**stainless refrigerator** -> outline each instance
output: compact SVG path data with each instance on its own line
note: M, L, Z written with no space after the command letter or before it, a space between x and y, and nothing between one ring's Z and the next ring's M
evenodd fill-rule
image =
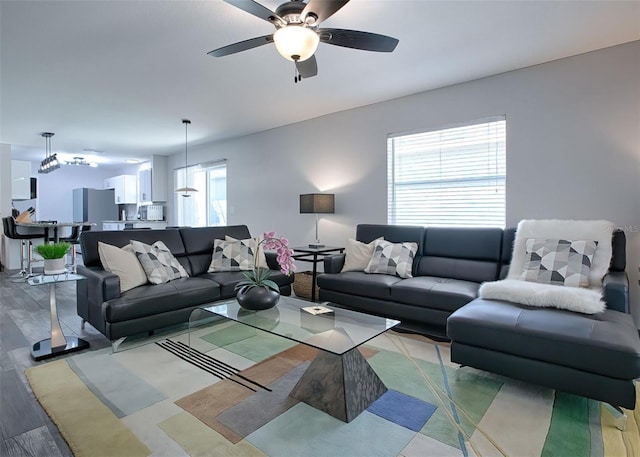
M88 222L97 224L93 230L102 230L102 221L114 221L118 220L118 207L115 202L115 198L114 189L100 189L78 188L73 190L73 222Z

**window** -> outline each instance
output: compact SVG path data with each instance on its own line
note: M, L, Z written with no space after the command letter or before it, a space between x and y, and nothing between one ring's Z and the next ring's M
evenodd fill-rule
M447 226L460 226L475 227L482 226L505 227L505 207L506 155L505 150L506 122L505 117L501 116L464 125L421 133L390 136L387 141L388 169L388 223L402 225Z
M191 166L187 167L187 181L189 186L199 190L188 197L184 197L180 194L176 193L177 224L183 226L201 227L206 226L222 226L227 225L226 168L226 164L207 164ZM185 187L185 168L181 168L174 171L174 180L177 188Z

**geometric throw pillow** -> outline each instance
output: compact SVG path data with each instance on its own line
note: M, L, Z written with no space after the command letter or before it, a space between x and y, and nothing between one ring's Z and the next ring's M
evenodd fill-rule
M211 263L207 272L238 271L247 271L254 269L254 253L256 249L256 239L235 240L231 241L227 240L215 239L214 244Z
M374 251L370 260L364 271L367 273L394 275L404 278L412 278L412 267L414 258L417 251L417 243L413 242L394 243L384 240L375 240Z
M374 252L375 240L369 243L360 242L354 239L348 239L346 245L344 266L340 272L355 271L363 271L367 266ZM379 240L384 239L381 236Z
M258 250L258 268L270 269L267 263L264 247L263 245L258 248L252 247L252 251ZM262 239L261 237L258 237L254 239L244 239L239 241L250 243L252 240L255 244L255 246L258 246ZM225 241L238 241L238 240L227 235L225 237Z
M160 284L184 277L188 277L187 272L162 241L156 241L152 246L135 240L131 240L130 242L149 280L153 284Z
M128 244L122 248L101 242L98 242L98 251L101 262L105 270L116 275L120 278L120 291L121 293L147 283L148 281L146 274L134 252L130 244Z
M589 273L598 242L579 240L575 241L565 240L537 239L527 239L526 244L526 253L524 269L520 279L527 281L542 283L575 287L589 287Z

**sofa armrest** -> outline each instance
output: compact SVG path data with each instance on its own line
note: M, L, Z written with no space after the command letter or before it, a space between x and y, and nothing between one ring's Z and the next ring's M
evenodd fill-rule
M265 255L268 267L273 270L280 270L280 267L277 261L277 253L275 252L265 252Z
M324 273L340 273L344 265L345 258L346 254L342 253L341 254L337 254L324 257Z
M611 271L603 278L604 298L607 305L607 308L627 313L630 313L629 304L629 283L627 275L625 271Z
M120 297L120 280L118 276L101 269L95 268L89 268L82 266L77 266L77 273L87 278L87 297L90 304L101 304L108 300Z

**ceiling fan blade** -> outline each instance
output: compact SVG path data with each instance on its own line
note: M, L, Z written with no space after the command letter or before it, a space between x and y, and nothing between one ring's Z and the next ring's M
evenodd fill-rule
M220 57L236 53L258 47L273 42L273 35L266 35L239 42L216 49L209 52L207 54L214 57Z
M271 23L274 23L278 22L283 25L286 24L285 21L274 12L262 5L258 3L253 0L224 0L225 2L234 6L246 12Z
M299 61L295 63L297 70L299 74L302 78L309 78L317 75L318 73L317 63L315 55L313 55L306 60L301 62Z
M341 29L317 29L320 36L320 41L326 43L333 45L356 49L380 52L392 52L398 44L399 40L388 36L367 32Z
M301 17L304 23L306 16L312 13L317 19L311 25L316 25L330 17L346 4L350 1L348 0L310 0L301 13Z

